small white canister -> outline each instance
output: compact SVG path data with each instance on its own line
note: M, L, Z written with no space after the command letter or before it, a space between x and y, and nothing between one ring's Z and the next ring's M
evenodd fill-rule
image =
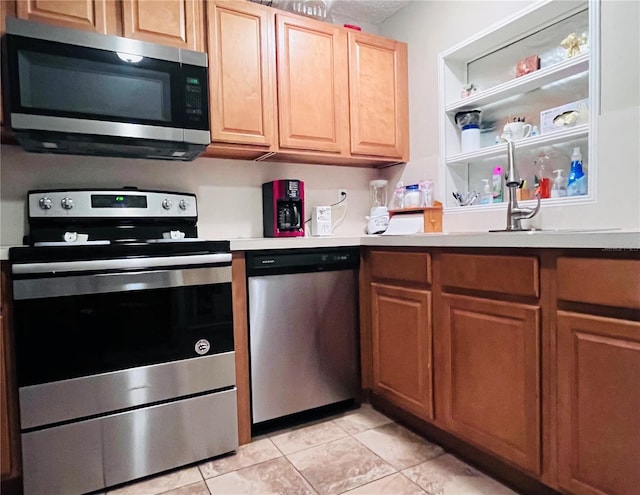
M466 153L471 152L480 148L480 130L477 124L464 125L461 131L461 153Z

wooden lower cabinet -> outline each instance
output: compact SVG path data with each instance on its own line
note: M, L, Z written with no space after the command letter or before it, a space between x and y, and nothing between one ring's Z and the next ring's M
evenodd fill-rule
M640 322L562 311L558 311L557 319L558 335L558 470L560 486L571 493L579 495L637 495L640 491Z
M422 418L433 419L433 412L431 350L432 331L431 310L431 293L425 290L375 283L371 283L373 373L373 391L384 398Z
M21 470L20 457L19 435L17 415L17 395L11 350L12 350L10 329L11 315L11 291L8 265L3 262L1 267L0 294L0 456L1 492L8 494L19 491Z
M532 473L539 474L541 470L540 421L540 370L541 366L540 347L540 308L536 306L464 296L444 294L443 298L442 339L442 369L438 370L443 376L444 389L440 397L446 428L461 438L494 453Z

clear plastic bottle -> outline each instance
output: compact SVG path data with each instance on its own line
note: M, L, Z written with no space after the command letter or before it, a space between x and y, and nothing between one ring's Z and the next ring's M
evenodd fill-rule
M567 190L566 179L563 174L564 174L564 169L558 169L554 171L555 176L551 189L551 197L554 198L559 197L563 197L567 196Z
M419 183L420 195L420 207L433 207L433 181L426 179Z
M401 181L396 184L393 195L392 208L395 209L401 209L405 207L404 194L405 196L405 189L404 185L402 181Z
M480 196L480 204L491 204L494 200L491 188L489 179L482 179L483 183L483 191L481 195Z
M550 198L551 186L551 180L549 176L549 159L547 155L542 151L538 156L538 157L535 163L537 168L537 174L539 182L538 194L539 194L541 199Z

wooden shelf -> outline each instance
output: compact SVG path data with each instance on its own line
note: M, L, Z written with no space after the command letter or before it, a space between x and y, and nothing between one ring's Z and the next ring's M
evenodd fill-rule
M569 141L573 139L586 138L589 134L589 123L562 130L547 134L530 137L515 141L515 146L517 150L523 150L556 144ZM502 156L506 157L507 147L506 143L499 144L475 150L473 152L450 155L446 157L446 165L465 165L470 162L494 158Z
M468 110L489 105L508 98L534 90L551 83L589 70L589 53L587 52L557 64L542 69L474 94L466 98L456 101L446 106L445 111L452 116L459 111Z

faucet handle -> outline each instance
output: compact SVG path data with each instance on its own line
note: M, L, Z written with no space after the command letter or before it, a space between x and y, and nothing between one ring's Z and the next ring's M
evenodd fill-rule
M541 206L541 197L539 193L535 195L535 196L537 200L537 204L533 210L527 209L522 209L523 213L525 213L525 216L520 217L523 219L529 219L536 215L539 211Z

